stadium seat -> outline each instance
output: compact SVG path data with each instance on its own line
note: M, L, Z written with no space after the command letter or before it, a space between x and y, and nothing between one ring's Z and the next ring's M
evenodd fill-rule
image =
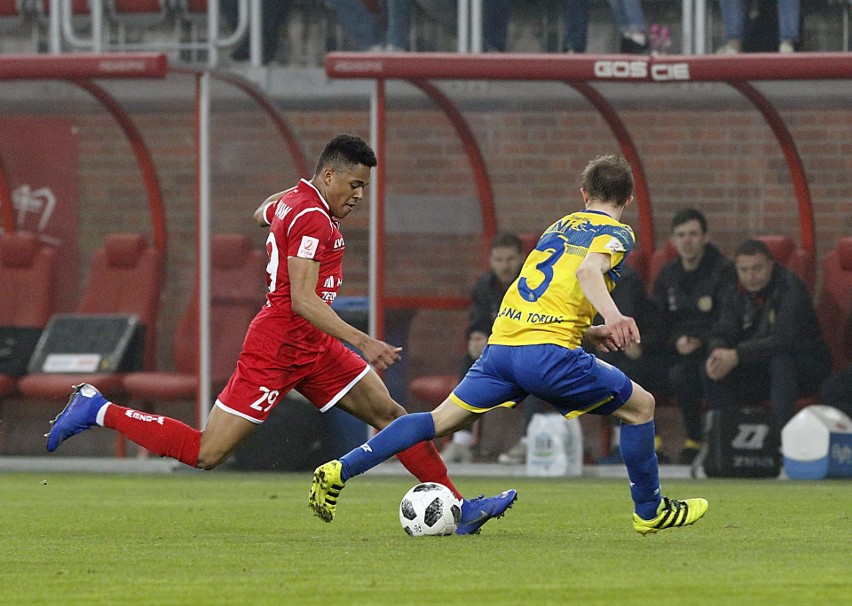
M27 326L44 327L53 310L53 286L57 262L56 252L53 248L42 243L35 233L0 234L0 284L4 285L0 291L0 326Z
M522 252L525 258L535 247L542 234L538 232L525 232L518 234L518 238L520 239L522 247Z
M161 28L164 32L175 27L168 28L164 27L172 15L170 8L170 0L106 0L105 9L110 20L115 26L119 49L122 43L127 37L126 32L128 28L142 29L149 28Z
M237 234L218 234L213 236L211 246L212 259L211 276L211 376L214 395L222 389L234 370L249 323L263 305L264 293L262 288L266 257L264 251L253 248L248 236ZM173 345L176 369L172 371L146 371L126 373L122 379L122 389L137 408L146 408L164 401L190 401L196 398L199 384L198 331L198 294L197 287L175 329Z
M439 375L426 375L415 378L408 384L413 400L406 408L409 412L430 411L443 402L446 398L459 383L459 376L455 374L443 374Z
M791 270L801 278L811 293L813 294L815 278L815 259L811 252L797 246L793 239L786 235L762 235L755 238L767 245L776 262Z
M147 242L142 234L110 234L105 237L103 246L92 255L86 288L82 298L75 311L79 314L132 314L137 316L144 331L143 368L153 368L156 354L156 321L158 316L164 269L163 254ZM26 397L48 399L54 402L67 396L73 384L84 382L95 384L109 398L121 392L121 373L84 373L76 374L54 373L34 373L22 377L18 384L19 391Z
M647 273L647 290L651 292L655 281L660 272L665 265L678 257L677 251L669 239L664 247L655 249L651 255L649 260L646 275Z
M840 239L834 248L824 256L822 263L822 284L817 304L817 314L825 337L831 350L834 370L839 369L852 362L852 343L848 342L848 335L844 329L848 326L852 312L852 235Z
M57 264L56 251L51 247L43 244L35 233L15 233L13 234L0 234L0 319L0 326L44 328L53 310L54 290L54 282ZM0 373L0 397L14 393L17 381L15 377Z
M8 25L15 27L21 24L25 19L25 0L0 0L0 17L4 25Z

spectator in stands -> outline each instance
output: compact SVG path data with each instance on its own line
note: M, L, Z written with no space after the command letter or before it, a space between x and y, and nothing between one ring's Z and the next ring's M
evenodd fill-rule
M502 232L495 235L490 243L489 262L490 269L479 277L472 291L471 304L469 311L469 326L475 326L491 325L497 316L504 294L517 277L524 262L523 248L521 240L514 233Z
M779 427L783 427L793 415L796 398L814 393L830 371L830 355L828 347L822 336L814 307L805 285L793 272L775 263L767 246L758 240L746 240L737 249L734 261L738 277L737 287L729 291L710 333L707 358L705 362L707 399L713 409L732 407L738 404L755 404L768 397Z
M564 0L563 5L563 51L569 53L585 53L587 45L587 37L589 18L589 0Z
M357 50L375 52L385 50L385 32L382 21L383 17L380 12L361 0L324 0L334 10L336 18L355 46Z
M720 0L720 5L724 29L726 44L718 50L719 54L734 54L742 51L747 9L748 5L745 0ZM777 0L777 9L779 32L779 42L778 51L782 53L791 53L795 51L795 46L799 40L801 12L801 0Z
M680 407L687 439L678 457L679 464L690 464L700 450L703 433L701 416L703 364L706 358L706 347L711 325L717 319L725 292L735 285L736 275L733 265L710 241L706 219L700 211L689 208L675 214L671 223L671 242L679 256L664 266L653 283L652 298L659 315L665 335L656 367L663 376L653 380L648 379L651 389L663 385L662 392L675 396Z
M642 336L642 343L631 343L622 350L607 353L589 352L619 369L652 392L660 391L663 386L661 380L663 366L656 357L662 346L663 328L656 310L639 276L631 266L625 265L617 284L610 294L617 306L624 314L634 318ZM622 461L619 450L619 424L614 424L610 453L598 462L606 464L620 464ZM667 458L661 450L662 442L658 435L654 446L660 463L667 463ZM598 315L592 324L603 324L603 319Z
M627 54L645 54L648 49L648 40L644 14L640 0L608 0L611 9L617 26L621 34L619 52Z
M280 42L280 27L287 19L289 8L287 2L281 2L277 0L261 0L261 62L265 65L274 59L279 48ZM237 0L221 0L221 10L222 18L228 23L231 28L237 28L239 5ZM250 57L250 37L248 31L236 45L231 55L232 59L236 61L247 61Z
M452 30L457 27L457 3L453 0L387 0L387 51L398 52L410 50L410 35L412 15L417 5L431 18ZM483 51L506 51L507 30L509 15L509 0L489 0L483 3Z

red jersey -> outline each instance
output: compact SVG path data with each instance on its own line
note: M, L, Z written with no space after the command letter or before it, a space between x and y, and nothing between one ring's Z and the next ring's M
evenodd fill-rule
M291 288L287 264L288 256L310 259L320 263L316 294L330 306L334 300L342 283L342 261L345 249L344 240L339 230L339 222L332 216L328 205L316 188L303 178L295 187L287 191L277 202L270 205L264 210L264 218L271 224L266 246L269 262L267 266L267 301L250 325L255 330L297 349L315 352L324 351L332 338L292 311Z

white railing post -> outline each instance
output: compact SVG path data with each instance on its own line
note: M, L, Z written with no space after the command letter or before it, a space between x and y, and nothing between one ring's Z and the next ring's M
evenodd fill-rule
M682 54L688 55L694 53L693 36L693 4L694 0L682 0L682 18L681 22L682 42Z
M249 37L250 61L251 65L257 67L262 65L262 29L261 0L250 0L249 19Z
M62 2L59 0L50 0L49 31L49 49L51 54L57 54L61 53L61 18Z
M465 53L469 52L470 26L470 0L458 0L457 7L457 37L458 43L457 47L459 53Z
M471 29L470 50L473 53L482 53L483 47L482 0L471 0L470 5L470 25Z
M209 72L205 72L201 75L199 84L198 117L199 209L198 239L199 304L199 408L202 428L205 424L211 407L211 391L210 311L211 285L210 253L211 203L210 139L210 85L211 77Z

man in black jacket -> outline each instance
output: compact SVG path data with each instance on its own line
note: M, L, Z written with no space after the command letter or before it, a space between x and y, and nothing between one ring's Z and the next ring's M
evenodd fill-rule
M765 244L756 240L747 240L739 246L734 257L738 278L737 288L730 292L711 331L705 368L707 379L707 398L712 408L734 407L739 404L753 404L769 398L779 427L783 427L793 415L796 399L815 392L830 372L830 353L822 335L811 298L803 282L791 271L776 264Z
M700 211L689 208L679 212L673 217L671 227L671 241L678 254L678 258L665 265L654 282L652 299L659 313L665 337L657 367L664 376L660 380L647 383L652 386L663 382L668 388L663 390L676 398L680 407L686 435L686 440L678 458L679 464L690 464L701 449L703 427L701 416L703 366L707 354L706 345L710 327L718 316L721 302L725 294L736 283L736 273L732 264L709 240L707 221Z

